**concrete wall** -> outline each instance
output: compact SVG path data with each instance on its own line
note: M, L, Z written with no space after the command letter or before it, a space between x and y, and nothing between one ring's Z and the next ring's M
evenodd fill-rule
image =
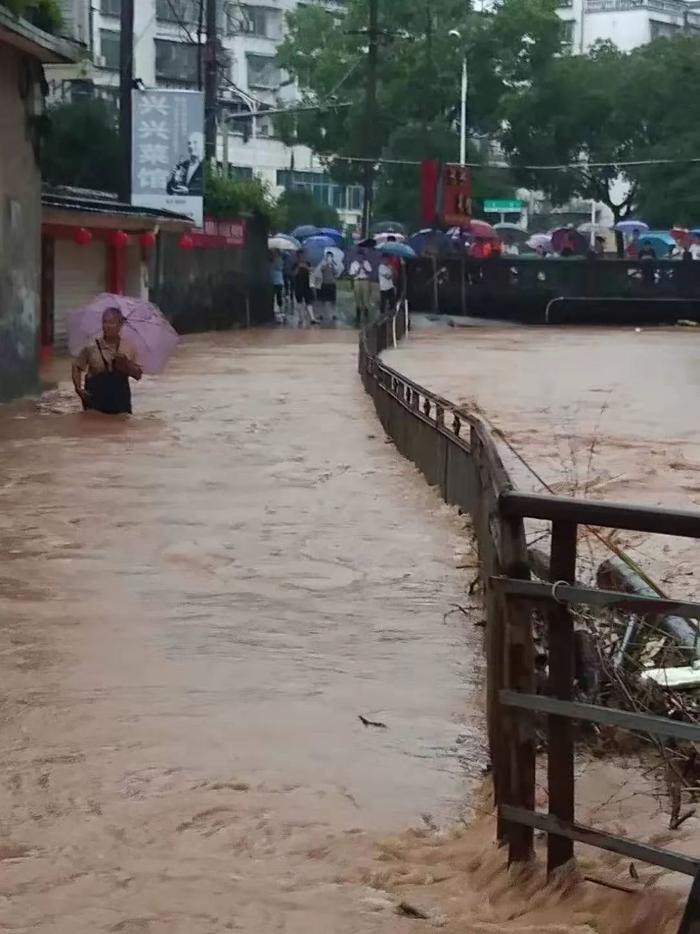
M27 112L19 94L20 54L0 41L0 205L0 402L36 389L38 378L38 347L40 271L41 182L32 144L27 133Z

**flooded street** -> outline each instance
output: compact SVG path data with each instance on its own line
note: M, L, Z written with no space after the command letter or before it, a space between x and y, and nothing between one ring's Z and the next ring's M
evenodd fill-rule
M188 340L163 378L138 386L133 420L84 416L65 381L37 407L28 401L0 409L0 684L0 930L49 934L212 934L220 931L338 933L421 931L426 925L397 916L357 874L381 835L421 824L456 821L484 764L480 701L481 631L453 605L465 601L464 526L385 439L355 372L355 334L270 332L256 335L217 334ZM362 726L360 714L387 727Z
M414 331L411 340L387 355L387 361L413 379L461 405L480 411L492 427L502 431L512 448L499 441L503 459L519 488L543 493L543 480L552 492L562 495L689 509L700 509L700 442L695 411L700 389L700 332L695 328L525 328L481 326L465 328L434 327ZM699 550L696 541L621 532L614 539L675 598L700 598ZM589 572L608 554L593 541L581 551L579 571ZM541 528L533 523L531 541L541 539Z

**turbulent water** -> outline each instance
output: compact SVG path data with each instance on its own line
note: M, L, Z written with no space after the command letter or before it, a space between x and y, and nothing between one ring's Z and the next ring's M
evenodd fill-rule
M464 594L475 565L463 519L445 507L385 438L356 376L353 335L280 332L247 336L209 336L188 341L164 377L144 381L135 394L135 418L124 420L82 415L66 383L36 404L23 402L0 410L0 931L49 934L218 934L229 930L254 934L419 934L440 925L450 934L671 933L679 913L673 898L626 894L572 881L546 889L537 872L520 886L494 844L489 804L477 791L485 762L480 686L480 606ZM596 871L630 882L623 860L596 863ZM633 795L614 819L628 821L639 801ZM592 783L604 805L611 789L596 776ZM466 830L461 815L487 814Z
M458 816L469 784L484 767L482 718L477 701L480 631L452 606L464 600L463 527L386 441L356 377L353 335L280 333L238 338L218 335L189 341L165 376L137 387L133 420L81 415L65 383L39 403L5 407L0 416L0 673L1 693L0 930L60 932L366 931L382 930L363 886L335 884L358 849L372 852L368 834L399 829L429 813L439 823ZM359 714L386 727L364 727Z

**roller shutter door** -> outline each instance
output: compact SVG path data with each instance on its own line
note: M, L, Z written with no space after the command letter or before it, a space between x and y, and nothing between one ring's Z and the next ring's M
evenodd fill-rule
M82 247L69 240L57 240L55 247L55 291L54 314L54 345L57 351L66 350L67 343L65 316L67 312L86 304L99 293L107 291L107 247L105 243L94 241Z

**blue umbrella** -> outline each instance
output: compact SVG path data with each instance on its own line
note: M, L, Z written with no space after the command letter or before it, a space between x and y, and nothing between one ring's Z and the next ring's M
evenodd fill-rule
M291 235L298 240L302 241L319 234L319 230L316 226L310 225L303 225L296 228Z
M616 231L627 234L631 234L636 231L643 232L649 230L649 225L641 220L627 219L617 223L614 228Z
M453 239L444 232L433 228L426 228L415 233L409 238L408 243L413 249L417 255L431 254L444 255L449 254L454 251L454 244Z
M377 246L376 251L385 255L391 255L406 259L416 258L416 252L409 244L401 242L389 241Z
M327 250L337 248L337 243L333 238L320 235L314 235L304 240L303 247L304 253L312 264L315 265L319 263Z
M640 247L650 245L658 258L663 258L668 257L673 250L677 247L677 243L669 233L664 231L650 231L641 236L639 243Z
M345 239L342 233L336 229L328 227L323 227L318 229L317 234L323 236L329 237L335 241L335 245L343 244Z

